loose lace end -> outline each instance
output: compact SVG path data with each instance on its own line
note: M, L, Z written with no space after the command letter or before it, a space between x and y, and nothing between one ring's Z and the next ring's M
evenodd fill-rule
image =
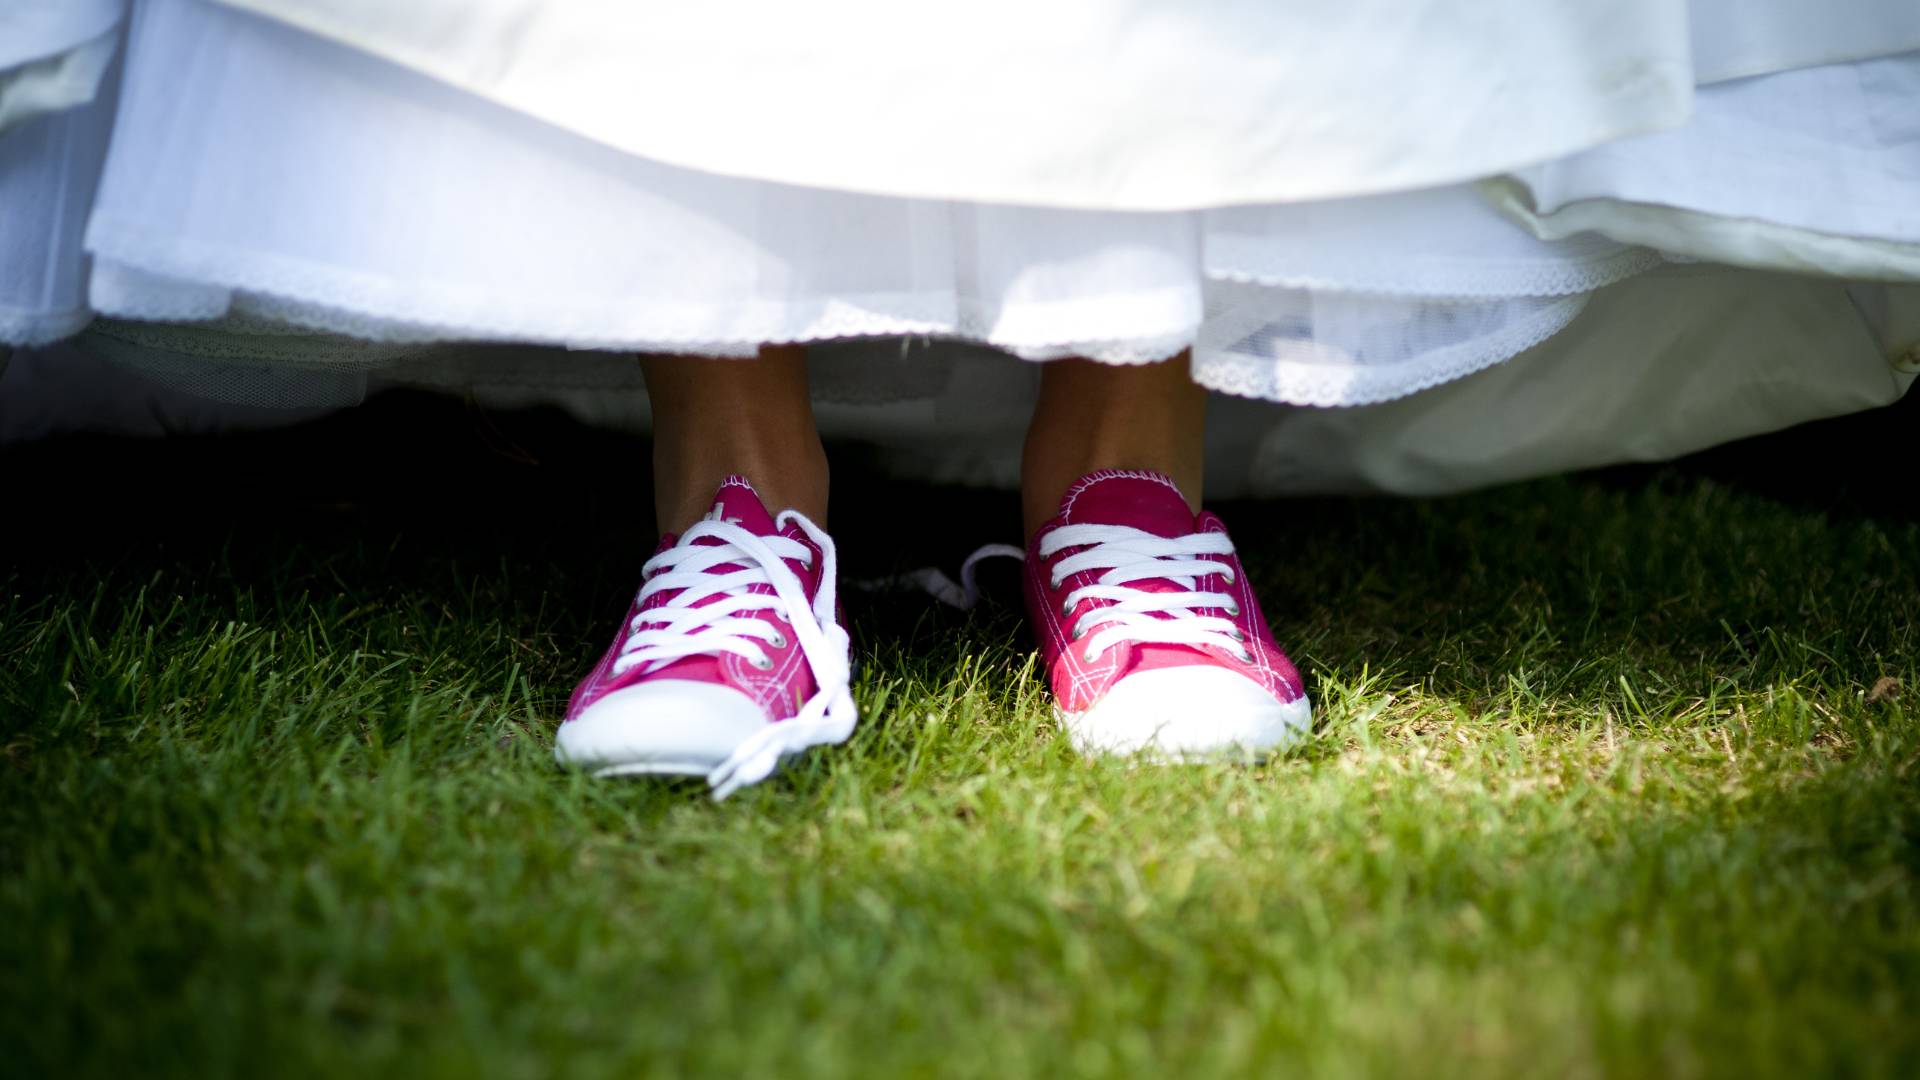
M958 583L936 567L925 567L886 577L864 580L855 584L862 591L879 591L899 587L911 587L924 592L943 604L961 611L971 611L978 603L980 596L977 580L977 566L985 558L1008 557L1024 561L1025 553L1021 548L1007 544L991 543L975 549L962 564Z

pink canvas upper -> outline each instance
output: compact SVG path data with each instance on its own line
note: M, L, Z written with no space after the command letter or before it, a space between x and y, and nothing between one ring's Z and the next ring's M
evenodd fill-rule
M575 719L589 706L609 694L644 681L673 679L714 683L740 690L762 706L771 722L790 718L819 688L791 627L778 619L773 611L756 612L754 617L773 621L784 633L785 647L761 644L773 664L767 671L758 669L744 657L733 653L683 657L649 672L646 665L637 665L616 676L612 670L637 617L665 604L681 590L669 590L650 597L645 607L631 605L613 640L597 665L572 693L565 720ZM730 475L717 490L708 516L736 523L757 536L784 536L797 541L813 553L810 566L797 559L783 560L802 582L810 602L821 588L822 559L820 550L795 523L779 529L747 479ZM672 533L662 537L655 554L677 546L679 537ZM725 563L709 571L720 575L740 569L736 564ZM771 595L770 586L756 585L750 591ZM696 544L719 543L713 540L695 540ZM716 601L718 596L705 599L702 604Z
M1080 479L1064 495L1059 513L1029 539L1024 579L1024 598L1050 685L1059 705L1068 712L1082 712L1101 698L1117 681L1137 671L1198 664L1224 667L1244 674L1284 703L1303 696L1303 684L1295 668L1277 645L1236 553L1207 557L1231 567L1233 583L1214 575L1205 590L1235 595L1240 613L1209 609L1204 613L1229 618L1241 631L1251 660L1243 660L1232 651L1209 646L1120 642L1088 664L1072 635L1073 622L1090 609L1113 602L1086 598L1064 615L1060 607L1070 592L1099 578L1099 569L1070 574L1055 589L1050 582L1054 565L1081 548L1066 548L1044 559L1039 545L1048 532L1063 525L1092 524L1128 526L1169 539L1201 532L1226 533L1222 520L1207 511L1194 516L1175 484L1165 475L1143 471L1099 470ZM1171 580L1151 579L1129 583L1144 592L1185 591L1185 587Z

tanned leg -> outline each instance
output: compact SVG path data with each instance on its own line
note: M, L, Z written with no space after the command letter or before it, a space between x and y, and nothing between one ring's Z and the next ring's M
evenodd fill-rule
M764 346L754 360L649 355L641 360L653 416L655 500L658 526L663 533L680 533L707 513L707 500L728 474L746 476L771 512L794 508L824 527L828 492L828 465L815 425L808 390L803 346Z
M1038 402L1027 432L1022 465L1022 494L1025 535L1031 535L1055 513L1068 487L1085 473L1104 468L1154 470L1168 475L1178 486L1197 512L1202 489L1206 392L1190 379L1190 355L1184 352L1168 360L1148 365L1110 365L1080 358L1045 363Z

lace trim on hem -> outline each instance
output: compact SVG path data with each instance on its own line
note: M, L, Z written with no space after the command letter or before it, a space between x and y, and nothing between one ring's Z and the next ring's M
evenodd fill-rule
M98 254L137 271L222 288L247 287L232 294L232 315L270 318L305 328L364 337L391 344L496 339L614 350L700 351L729 343L715 338L712 317L663 321L641 333L588 334L557 332L572 314L582 323L591 321L586 308L538 313L477 304L473 296L441 291L448 312L484 312L472 323L391 318L369 313L393 305L392 291L348 274L254 253L185 249L116 223L94 220L88 238ZM1061 306L1063 312L1092 325L1134 324L1139 334L1078 339L1066 333L1050 341L1015 341L994 329L989 309L965 297L896 295L818 300L798 320L768 317L787 308L776 304L756 318L733 318L730 329L744 343L797 343L863 337L947 337L980 342L1038 361L1078 355L1116 364L1156 362L1193 345L1202 328L1199 316L1166 306L1180 290L1162 290ZM1431 352L1406 363L1382 367L1317 364L1284 358L1265 359L1197 347L1194 381L1225 393L1299 404L1338 406L1391 400L1498 363L1557 332L1585 302L1577 292L1495 335ZM1655 254L1636 248L1602 260L1616 273L1636 271ZM432 289L415 298L434 303ZM1143 312L1142 298L1157 302ZM629 307L624 322L635 322Z
M1191 347L1194 343L1198 327L1188 331L1155 337L1072 342L1067 344L1032 347L985 342L1002 348L1023 360L1041 363L1070 358L1083 358L1117 366L1137 366L1161 362Z
M586 330L609 322L605 308L576 305L567 310L515 311L492 298L451 290L416 289L413 315L393 311L393 290L383 281L266 255L184 246L121 221L96 218L88 229L88 246L101 262L226 292L143 304L118 295L100 308L105 315L152 321L182 321L234 315L274 320L295 327L392 345L482 340L557 345L580 349L696 353L748 344L795 344L864 337L953 337L1011 350L1080 355L1095 349L1116 363L1145 363L1184 349L1198 325L1198 306L1177 290L1156 290L1035 306L1056 308L1062 320L1102 329L1100 338L1006 333L993 309L967 297L897 293L834 297L806 305L764 304L762 312L716 318L711 310L691 316L636 311L636 304L622 303L619 319L628 328L614 331ZM1153 319L1153 312L1182 307L1177 319ZM1138 327L1134 334L1112 335L1115 325ZM720 310L736 312L756 306L744 303ZM1166 341L1182 342L1163 352Z
M471 322L392 317L359 307L343 274L310 273L297 283L274 271L273 259L220 257L223 273L213 272L213 258L180 258L164 245L123 245L116 241L95 244L102 261L170 279L204 283L226 293L140 305L120 295L103 305L104 312L121 318L170 322L223 317L274 321L287 326L391 345L419 345L480 339L559 345L586 350L738 355L761 344L794 344L876 337L939 337L977 342L1033 359L1085 356L1110 363L1141 364L1162 360L1190 346L1198 326L1197 313L1182 311L1177 320L1153 319L1150 312L1189 306L1167 290L1058 304L1063 320L1110 330L1116 322L1141 324L1139 334L1082 339L1068 335L1027 337L999 330L990 308L972 300L900 294L819 301L812 319L736 318L735 338L715 338L712 317L686 320L678 327L665 320L630 333L586 333L550 318L524 316ZM109 233L123 240L131 231L97 223L96 242ZM300 298L309 294L344 299L346 303ZM628 305L625 321L638 322Z
M479 339L627 351L638 344L700 346L728 340L728 334L716 334L709 314L692 317L635 316L636 305L623 303L619 319L632 329L607 331L588 328L609 324L604 306L548 305L536 312L467 290L415 287L409 290L412 312L394 309L395 291L387 280L269 255L183 244L124 221L96 216L87 231L87 247L97 257L142 273L232 291L232 308L239 314L272 319L298 327L393 344L421 344ZM951 327L952 310L919 297L895 294L819 301L812 318L780 326L772 319L733 318L727 321L746 327L737 337L767 343L797 342L828 337L939 333ZM117 303L102 311L131 319L216 317L227 311L200 311L204 298L181 309L139 310L142 305ZM869 309L893 308L891 315Z
M1209 389L1237 396L1312 407L1347 407L1382 403L1453 381L1506 361L1560 332L1585 308L1588 296L1580 293L1552 304L1495 334L1424 354L1409 362L1388 366L1335 365L1281 358L1263 360L1218 349L1196 349L1193 364L1193 381Z
M1435 273L1429 264L1416 259L1400 265L1381 262L1363 264L1321 259L1311 267L1273 265L1283 260L1262 252L1242 251L1239 266L1207 266L1206 273L1211 280L1257 286L1300 289L1327 293L1422 299L1498 299L1518 297L1565 296L1589 292L1661 266L1661 253L1644 247L1625 247L1586 259L1549 262L1539 260L1463 261L1448 266L1446 276Z

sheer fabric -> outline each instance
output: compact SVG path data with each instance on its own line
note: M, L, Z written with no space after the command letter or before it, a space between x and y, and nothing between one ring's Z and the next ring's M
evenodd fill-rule
M479 388L501 400L559 399L584 415L645 423L626 351L748 356L763 342L890 341L823 352L820 389L846 430L885 440L900 416L924 443L896 447L925 474L1004 480L1006 457L980 450L1023 410L1028 376L967 361L942 341L985 345L1037 362L1071 355L1138 364L1192 348L1196 381L1239 397L1384 415L1393 411L1434 446L1466 446L1423 475L1409 440L1359 421L1232 405L1220 439L1252 458L1223 472L1257 491L1353 485L1429 491L1551 467L1657 454L1888 400L1906 387L1905 357L1920 338L1912 289L1844 285L1920 281L1920 18L1911 7L1868 0L1810 21L1797 5L1696 0L1679 35L1655 14L1591 52L1683 67L1682 117L1583 127L1618 98L1569 105L1550 127L1570 150L1541 164L1524 161L1502 125L1481 125L1451 141L1488 143L1506 171L1376 194L1373 179L1311 199L1214 206L1202 187L1160 200L1203 209L1080 208L867 192L905 183L880 172L847 189L808 183L806 170L727 176L621 148L567 86L550 86L544 115L516 104L528 85L471 87L438 67L485 55L490 22L475 16L437 60L315 25L329 11L400 33L439 5L248 2L274 19L206 0L138 0L116 65L86 105L53 107L0 133L0 343L44 344L105 313L84 347L173 388L255 406L340 405L393 381ZM1542 4L1503 27L1492 8L1432 3L1419 10L1448 24L1436 42L1476 29L1571 43L1586 5ZM1591 408L1616 428L1520 432L1487 386L1504 386L1543 418ZM98 48L75 17L1 76ZM1345 447L1346 466L1260 465L1274 445ZM1036 162L1009 147L976 166L1019 185ZM1051 167L1087 179L1119 160L1064 150ZM1357 38L1316 46L1375 58L1418 44ZM1216 59L1217 27L1181 46L1196 69ZM1379 152L1393 131L1359 123L1336 134ZM1297 47L1252 36L1239 46L1272 60ZM1798 317L1785 323L1739 299L1745 290ZM1431 178L1462 171L1456 158L1424 162ZM649 111L718 116L678 99ZM475 340L544 349L450 348ZM1649 423L1648 404L1686 423ZM1318 424L1319 444L1286 441ZM1518 458L1485 440L1504 431ZM1394 451L1368 465L1369 440ZM1523 73L1553 58L1515 57ZM1753 325L1773 328L1756 351Z

